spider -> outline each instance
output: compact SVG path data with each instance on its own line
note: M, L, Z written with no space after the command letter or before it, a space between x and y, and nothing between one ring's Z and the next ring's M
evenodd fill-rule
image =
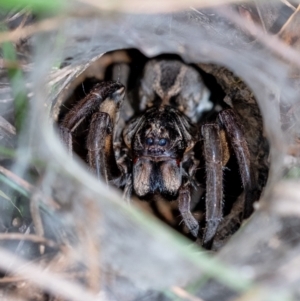
M247 218L252 213L254 181L248 146L239 120L232 108L226 107L220 110L212 121L203 120L204 113L212 109L212 104L209 100L210 92L203 82L201 75L193 66L176 59L155 58L148 61L144 67L138 89L138 113L128 119L120 134L117 133L118 117L122 109L125 92L125 86L119 81L101 81L64 116L59 126L62 139L70 152L72 151L73 134L80 124L88 119L89 127L86 141L88 165L95 171L98 178L124 189L124 198L129 200L132 194L143 200L177 200L179 212L185 224L193 236L199 236L200 226L190 210L191 194L199 185L196 175L199 165L196 145L200 144L205 162L206 182L206 226L203 233L202 244L204 248L210 248L223 215L223 171L232 153L236 156L245 195L243 217Z

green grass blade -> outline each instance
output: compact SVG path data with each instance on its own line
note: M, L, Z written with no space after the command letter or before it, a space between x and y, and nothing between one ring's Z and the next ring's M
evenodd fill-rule
M66 1L60 0L53 0L49 1L43 0L0 0L0 8L8 10L16 8L20 9L25 8L26 8L35 13L48 13L46 14L56 13L62 10L66 7Z

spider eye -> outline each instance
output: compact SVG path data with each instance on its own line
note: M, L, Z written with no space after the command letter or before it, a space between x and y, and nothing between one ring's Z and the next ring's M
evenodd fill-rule
M146 141L147 146L148 145L152 145L154 142L153 138L147 138Z
M164 138L163 138L159 140L158 144L161 146L165 146L167 144L167 140Z

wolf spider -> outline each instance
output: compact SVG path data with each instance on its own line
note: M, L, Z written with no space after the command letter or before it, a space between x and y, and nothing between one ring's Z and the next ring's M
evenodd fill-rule
M165 199L178 201L178 208L185 224L193 236L197 237L199 232L199 224L190 211L191 191L196 190L199 184L195 176L200 162L195 158L196 144L201 143L205 161L206 179L206 227L204 231L202 245L206 248L210 248L223 215L223 171L232 153L236 155L245 196L243 216L248 217L253 211L253 192L254 183L248 146L244 136L242 127L233 109L228 107L219 111L212 122L202 121L203 112L211 110L212 105L209 99L210 92L204 84L201 76L195 68L179 60L167 59L151 59L145 65L139 87L139 106L137 115L128 120L121 134L121 147L115 143L116 127L125 93L125 86L117 81L104 81L96 84L91 91L66 114L60 124L60 131L62 139L70 151L72 151L72 134L84 120L90 120L86 143L88 151L88 163L100 179L123 188L125 198L129 200L133 193L140 199L149 200Z

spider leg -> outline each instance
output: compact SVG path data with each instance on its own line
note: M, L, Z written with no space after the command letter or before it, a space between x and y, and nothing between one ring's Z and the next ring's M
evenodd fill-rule
M99 112L93 114L87 139L88 157L88 162L90 166L96 173L99 180L102 176L107 184L109 180L113 179L115 175L118 176L118 167L115 160L113 151L112 134L113 125L112 127L110 116L105 112Z
M120 106L124 97L124 86L115 91L100 104L100 111L93 114L87 139L88 157L88 161L93 170L95 170L98 177L104 179L107 183L120 177L123 172L122 164L117 163L113 144L114 124L116 121Z
M203 237L203 247L208 248L208 250L211 246L218 227L222 218L223 187L223 160L222 143L220 133L220 127L216 124L206 124L202 126L201 130L204 142L204 152L206 168L206 226Z
M193 236L197 237L199 230L199 224L197 220L195 219L190 210L191 195L190 188L186 185L182 185L180 189L179 190L178 204L178 208L185 224L190 231L193 235Z
M226 132L228 136L233 150L237 158L238 163L241 177L245 193L244 210L243 215L244 219L249 217L253 211L254 193L254 180L250 162L250 155L247 143L241 125L232 109L227 109L219 113L219 118L222 124L225 128Z
M92 115L92 113L100 109L101 111L101 106L103 106L107 98L113 96L117 91L120 95L124 89L123 85L119 83L111 81L99 83L93 88L89 94L75 105L72 110L68 112L62 121L59 127L60 136L62 140L67 147L69 153L72 153L72 134L76 129L84 120Z

